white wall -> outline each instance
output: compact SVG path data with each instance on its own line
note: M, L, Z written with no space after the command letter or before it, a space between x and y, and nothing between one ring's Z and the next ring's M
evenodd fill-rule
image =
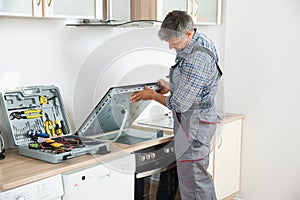
M300 40L300 2L296 0L231 0L226 3L226 12L225 69L226 101L226 110L245 114L242 150L242 166L241 189L239 196L244 199L263 200L296 200L300 199L299 183L300 179L300 126L300 105L300 81L299 77L300 71L300 58L299 54Z
M73 106L75 85L78 74L86 60L98 47L113 37L125 32L134 30L133 28L91 27L65 27L66 20L61 19L31 18L9 17L0 17L0 89L37 85L46 85L53 84L59 86L70 121L72 130L75 131L81 124L76 122L82 122L82 117L73 114ZM215 41L220 54L220 59L223 63L224 47L224 26L203 26L198 29L207 34ZM99 55L99 68L106 67L101 65L101 61L106 56L116 49L131 42L135 43L135 40L129 41L125 41L117 46L114 42L115 47L108 46L110 50L103 55ZM92 87L87 84L84 86L87 90ZM86 115L91 111L83 111L82 114ZM90 109L96 105L89 105ZM146 36L145 41L150 39ZM84 100L80 103L84 105Z
M16 18L0 17L0 80L0 89L37 85L46 85L53 84L59 87L69 116L71 125L74 129L72 111L72 107L74 84L79 71L82 64L88 55L105 40L115 35L124 31L124 29L113 28L71 27L66 27L64 19L46 19Z

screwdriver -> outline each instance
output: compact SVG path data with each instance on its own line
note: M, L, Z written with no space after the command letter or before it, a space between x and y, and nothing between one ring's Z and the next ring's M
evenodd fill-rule
M27 132L27 136L29 137L34 136L38 137L49 138L50 136L50 135L45 133L39 132L35 130L30 130Z
M68 134L68 132L66 128L63 120L60 121L61 125L62 133L64 134Z

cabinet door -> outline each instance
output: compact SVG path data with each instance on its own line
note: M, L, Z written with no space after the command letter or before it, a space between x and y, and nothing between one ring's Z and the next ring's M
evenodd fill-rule
M130 5L131 3L131 20L158 20L162 21L169 12L175 10L183 10L185 11L187 7L187 1L185 0L149 0L145 1L141 0L131 0Z
M221 140L218 146L215 147L214 154L214 181L217 195L218 199L223 199L226 197L239 191L240 175L240 163L241 143L241 139L242 119L224 124L223 130L221 134Z
M145 1L141 0L131 0L130 4L131 8L131 20L156 20L157 18L157 0L149 0Z
M4 15L21 16L33 16L32 3L41 4L41 1L43 0L36 0L38 1L32 0L0 0L0 15Z
M212 150L209 156L209 165L207 170L213 177L214 175L214 151Z
M174 10L179 10L186 11L187 5L187 1L185 0L157 0L157 20L161 20L162 21L168 13Z
M132 200L134 199L135 159L135 154L130 154L128 155L124 155L121 157L111 161L105 161L99 160L99 164L81 169L65 173L63 175L64 195L62 199L65 200L88 200L92 199L107 200L117 200L121 199L128 200Z
M111 18L112 20L129 21L130 19L130 0L110 0L112 5L111 6Z
M187 0L187 11L189 15L193 18L195 24L212 25L217 25L221 24L221 12L222 0Z
M88 18L95 18L95 1L93 0L43 0L44 8L44 16L47 17L57 17Z

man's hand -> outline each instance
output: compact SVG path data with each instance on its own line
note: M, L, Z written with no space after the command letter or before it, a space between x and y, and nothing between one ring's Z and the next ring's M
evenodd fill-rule
M159 82L161 86L161 90L160 88L159 93L164 94L168 93L170 91L169 87L169 83L166 81L162 79L159 79L158 82Z
M145 85L144 90L137 92L133 93L130 98L130 101L131 103L136 102L142 100L153 100L155 96L157 93L153 90L146 86Z

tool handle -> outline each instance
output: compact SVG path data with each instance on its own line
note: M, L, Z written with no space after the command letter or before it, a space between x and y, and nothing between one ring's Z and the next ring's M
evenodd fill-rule
M24 114L35 113L40 113L43 111L40 109L37 109L33 110L29 110L23 111Z
M54 127L52 123L52 122L47 120L45 123L45 127L46 133L52 136L56 135L55 134ZM51 131L49 130L51 129ZM49 128L50 126L50 129Z
M68 132L66 128L65 124L63 120L61 120L60 123L61 123L61 127L63 134L68 134Z
M36 115L32 115L26 116L27 119L31 119L41 117L43 116L43 114L40 114Z
M59 121L57 120L55 120L55 129L56 135L61 136L62 134L62 130L60 126L59 125Z
M35 136L39 137L48 138L50 137L50 135L45 133L39 132L35 130L29 130L27 133L28 136Z

